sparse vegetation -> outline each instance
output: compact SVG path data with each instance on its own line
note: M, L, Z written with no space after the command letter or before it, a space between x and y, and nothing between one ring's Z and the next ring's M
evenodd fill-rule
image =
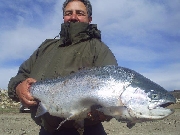
M15 113L19 112L20 102L16 102L9 98L8 95L7 90L0 89L0 114L3 113L14 112Z

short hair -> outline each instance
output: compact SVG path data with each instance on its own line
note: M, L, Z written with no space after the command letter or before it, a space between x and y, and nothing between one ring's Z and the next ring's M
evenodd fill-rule
M92 6L89 0L75 0L77 1L81 1L85 6L87 10L88 16L89 17L93 16L92 15ZM64 3L62 8L63 12L63 17L64 15L65 8L69 2L76 1L74 0L66 0Z

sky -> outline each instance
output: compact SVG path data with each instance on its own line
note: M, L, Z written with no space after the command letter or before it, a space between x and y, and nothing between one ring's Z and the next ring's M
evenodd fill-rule
M180 7L180 0L98 0L90 0L93 7L93 19L92 24L97 24L99 30L101 30L102 40L113 52L118 62L118 65L129 68L136 71L160 85L169 91L180 89ZM63 22L62 9L62 5L64 1L60 0L2 0L0 3L0 88L7 89L8 83L11 77L15 76L21 63L27 59L38 47L45 39L51 39L58 35L60 31L60 27Z

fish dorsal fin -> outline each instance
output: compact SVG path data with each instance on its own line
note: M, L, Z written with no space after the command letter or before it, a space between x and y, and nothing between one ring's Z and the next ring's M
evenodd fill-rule
M38 117L48 112L47 111L47 110L44 105L43 105L40 101L37 109L36 116L37 117Z

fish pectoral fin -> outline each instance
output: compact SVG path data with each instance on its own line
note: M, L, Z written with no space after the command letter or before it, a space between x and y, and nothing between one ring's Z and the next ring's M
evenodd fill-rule
M129 113L128 109L126 108L128 107L122 106L112 106L110 107L105 107L97 109L97 110L102 112L106 115L111 116L120 122L126 122L127 124L127 126L129 129L133 127L136 123L134 122L133 121L133 120L130 114ZM130 121L131 119L132 121Z
M38 117L48 112L47 111L47 110L45 106L44 106L40 101L37 109L36 116L34 117Z

